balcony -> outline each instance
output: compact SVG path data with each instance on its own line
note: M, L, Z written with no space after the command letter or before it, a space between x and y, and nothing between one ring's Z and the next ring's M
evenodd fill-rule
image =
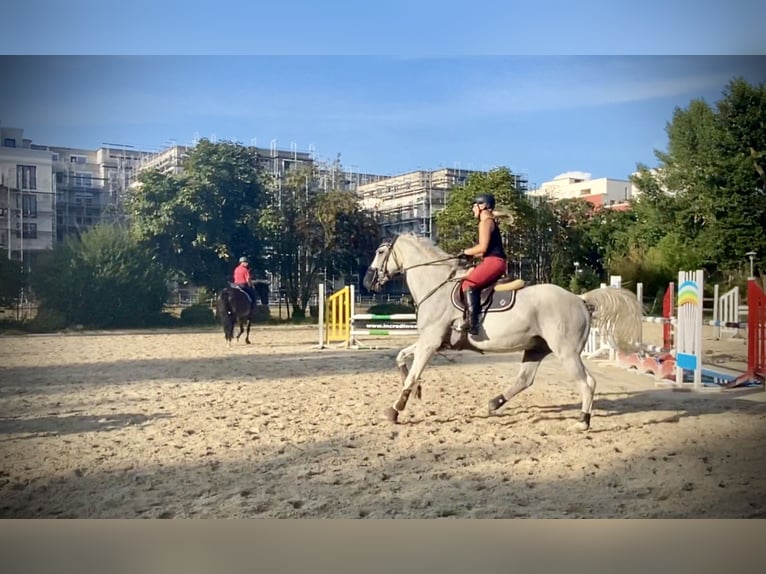
M9 214L12 220L29 219L43 219L50 218L56 211L50 206L39 206L34 210L24 210L22 213L17 207L10 210L4 207L0 207L0 221L7 221Z

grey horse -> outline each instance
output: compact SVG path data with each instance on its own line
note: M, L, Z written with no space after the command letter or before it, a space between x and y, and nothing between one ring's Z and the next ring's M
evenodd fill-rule
M377 249L363 281L368 290L377 291L395 275L403 273L417 309L418 341L398 352L396 360L402 379L403 388L396 402L384 412L391 422L397 422L399 412L405 408L411 391L420 397L419 379L425 367L436 352L443 349L466 349L481 352L524 352L519 373L504 392L489 401L490 414L497 411L513 397L532 385L540 362L551 353L558 358L567 374L579 382L582 398L581 415L574 428L578 430L589 430L596 381L583 363L582 355L592 324L597 327L617 349L628 352L636 350L641 338L641 307L635 295L626 289L610 288L595 289L579 296L553 284L531 285L514 291L515 302L510 309L499 312L485 312L477 336L457 331L455 327L463 313L453 302L457 282L465 272L456 259L439 248L428 238L405 234L384 241Z

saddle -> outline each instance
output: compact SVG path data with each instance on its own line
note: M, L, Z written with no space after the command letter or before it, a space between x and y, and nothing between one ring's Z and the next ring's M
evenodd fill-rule
M480 311L482 315L491 312L501 312L511 309L515 303L516 296L516 292L525 286L525 282L521 279L514 279L508 275L504 275L495 282L482 289L480 297ZM462 291L460 290L461 282L457 281L452 291L451 301L454 306L463 313L465 310L465 304Z
M236 289L243 293L247 298L251 305L255 302L248 292L238 285L234 284L235 283L230 283L230 287L233 289Z

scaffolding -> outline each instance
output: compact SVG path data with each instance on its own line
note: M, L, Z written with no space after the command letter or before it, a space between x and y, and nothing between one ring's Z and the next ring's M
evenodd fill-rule
M441 168L433 171L420 170L383 179L364 185L360 185L357 189L362 206L374 212L382 226L385 234L397 234L410 232L436 240L433 222L435 215L445 207L450 191L454 188L463 184L475 171L450 168Z

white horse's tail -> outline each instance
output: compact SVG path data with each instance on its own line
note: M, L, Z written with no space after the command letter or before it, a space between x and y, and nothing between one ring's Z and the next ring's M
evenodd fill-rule
M599 329L618 350L626 352L634 352L640 349L642 338L642 311L641 306L635 294L623 288L604 287L592 290L581 295L580 296L592 310L592 321L591 326Z

